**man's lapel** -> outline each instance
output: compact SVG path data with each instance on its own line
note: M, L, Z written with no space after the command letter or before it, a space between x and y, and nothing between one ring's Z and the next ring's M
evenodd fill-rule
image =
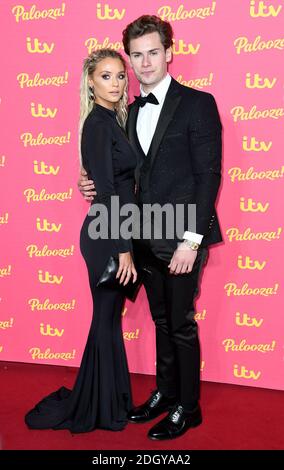
M137 185L139 185L140 171L141 166L142 166L144 161L145 155L139 141L136 129L137 120L139 108L137 104L134 103L130 105L129 111L126 128L128 138L132 146L135 151L137 158L137 165L135 171L135 178Z
M129 140L135 149L139 159L139 169L150 157L150 168L151 168L156 157L159 146L179 104L181 99L181 95L179 91L179 84L173 78L172 80L167 93L165 99L151 144L147 156L145 156L137 135L136 127L139 107L135 102L130 106L127 124L127 132Z
M136 127L139 108L138 104L133 103L130 105L127 123L127 129L126 127L128 138L133 147L140 153L142 153L145 157L145 155L139 141L137 134Z
M165 99L159 118L153 138L148 152L147 157L151 158L151 168L156 157L159 147L167 129L181 100L181 97L176 81L172 79L170 86L166 95Z

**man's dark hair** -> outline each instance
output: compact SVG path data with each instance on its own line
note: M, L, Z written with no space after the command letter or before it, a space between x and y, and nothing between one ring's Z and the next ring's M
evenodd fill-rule
M165 50L172 46L173 42L173 31L171 25L167 22L162 20L158 17L154 15L143 15L131 23L127 25L123 32L123 40L124 49L127 55L130 55L129 44L130 44L130 40L135 39L149 33L158 32Z

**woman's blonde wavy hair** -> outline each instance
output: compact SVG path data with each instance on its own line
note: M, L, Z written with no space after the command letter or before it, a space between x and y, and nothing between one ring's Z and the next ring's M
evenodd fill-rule
M128 82L126 62L121 54L116 51L109 49L101 49L91 53L84 61L80 84L80 109L79 132L79 154L80 166L82 166L81 145L81 139L83 126L86 118L95 106L93 91L89 85L89 79L95 70L98 63L104 59L109 58L119 59L123 64L126 75L126 83L123 95L115 107L117 114L117 120L120 126L125 128L128 112Z

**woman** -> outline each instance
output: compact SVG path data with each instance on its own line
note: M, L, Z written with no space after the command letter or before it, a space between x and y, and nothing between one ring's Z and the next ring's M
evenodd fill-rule
M98 281L104 270L111 255L119 255L119 270L117 275L120 283L135 282L137 275L133 262L131 240L90 237L88 229L94 219L93 215L87 214L80 233L80 247L87 266L94 307L90 331L75 385L72 391L63 387L45 398L26 415L25 420L30 429L68 429L73 433L92 431L97 428L113 430L122 430L127 422L127 414L132 406L130 384L121 326L121 314L124 301L124 296L120 289L108 290L96 286ZM102 49L93 53L85 60L81 82L81 116L80 120L81 152L81 163L96 186L97 195L92 204L102 203L108 210L108 223L110 219L111 196L119 196L120 205L127 203L135 203L134 190L134 171L136 164L136 158L123 130L127 116L127 77L125 61L119 53L108 49Z

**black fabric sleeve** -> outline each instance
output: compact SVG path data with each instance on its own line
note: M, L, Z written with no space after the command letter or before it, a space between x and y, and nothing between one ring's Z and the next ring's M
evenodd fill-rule
M193 118L191 122L190 137L190 141L192 156L193 173L197 188L196 195L196 233L204 235L208 234L211 218L214 212L216 199L221 179L221 168L222 140L221 136L222 128L219 115L214 97L208 93L202 93L192 113Z
M118 195L115 189L114 182L114 175L112 155L112 148L113 142L111 125L107 122L87 119L84 124L82 135L81 149L83 158L83 163L84 167L95 184L95 189L97 193L95 202L102 204L106 207L108 215L108 232L110 237L111 221L111 197ZM119 239L113 239L116 245L118 253L122 253L132 251L132 245L131 240L126 240L122 238L119 230Z

